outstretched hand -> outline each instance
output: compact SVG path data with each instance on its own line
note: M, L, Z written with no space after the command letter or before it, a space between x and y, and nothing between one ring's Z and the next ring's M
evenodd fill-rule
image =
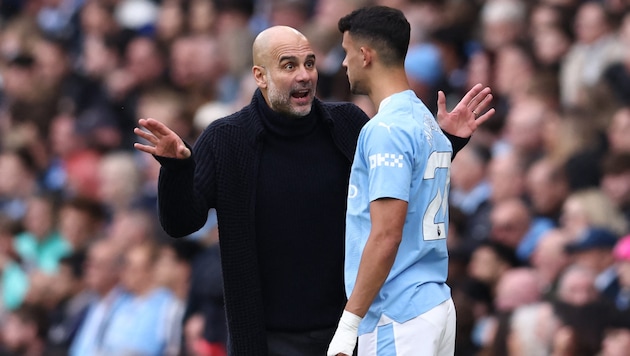
M171 158L184 159L191 156L191 151L184 143L182 139L173 131L160 121L151 118L147 119L140 119L138 123L140 127L146 129L146 131L140 128L134 128L134 133L138 136L146 140L148 144L135 143L134 147L139 150L153 155Z
M466 94L450 113L446 110L446 98L444 92L438 91L438 105L437 120L442 130L452 135L463 138L468 138L481 124L489 119L495 112L494 108L487 109L492 101L492 96L490 87L483 87L481 84L477 84L470 90Z

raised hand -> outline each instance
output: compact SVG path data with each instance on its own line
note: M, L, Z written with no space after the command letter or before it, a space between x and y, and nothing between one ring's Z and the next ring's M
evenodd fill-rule
M139 119L139 126L145 129L138 128L134 128L134 133L138 136L146 140L148 144L135 143L134 147L139 150L153 155L171 158L184 159L191 156L191 152L178 135L161 122L157 120L149 118L149 119Z
M495 112L494 108L487 109L492 101L492 96L490 87L484 87L480 84L476 84L473 88L466 93L466 94L450 113L446 110L446 98L444 92L438 91L438 105L437 120L443 131L455 136L465 138L470 137L475 130L484 122L488 120Z

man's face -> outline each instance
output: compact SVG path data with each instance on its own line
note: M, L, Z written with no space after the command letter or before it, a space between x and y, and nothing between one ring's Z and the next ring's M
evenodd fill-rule
M581 272L570 272L570 274L564 277L558 289L558 297L564 302L576 306L582 306L592 302L597 298L597 291L594 286L595 273L594 275L589 272Z
M153 266L147 251L141 248L136 248L127 252L123 271L121 275L121 282L128 290L135 294L144 292L144 287L151 284L153 279Z
M287 115L301 117L310 113L315 95L318 75L315 65L315 55L308 42L299 40L294 43L286 43L276 46L270 55L268 65L264 68L266 79L266 88L269 104L272 110Z
M472 277L482 282L489 284L493 284L499 277L502 272L501 264L502 264L495 252L489 247L481 246L473 252L468 268L468 274Z
M360 95L368 94L362 87L361 81L358 75L363 62L363 54L360 48L349 33L344 31L342 43L342 46L346 54L342 64L346 69L346 72L350 86L350 89L353 94Z
M115 256L116 253L113 247L105 244L98 244L89 251L87 260L84 278L87 286L103 296L118 282L119 272Z

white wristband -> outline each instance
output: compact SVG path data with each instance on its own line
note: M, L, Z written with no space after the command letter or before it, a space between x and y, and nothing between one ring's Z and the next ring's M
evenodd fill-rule
M357 342L358 328L362 318L346 310L344 310L336 331L330 344L327 352L327 356L335 356L341 353L350 356L352 355Z

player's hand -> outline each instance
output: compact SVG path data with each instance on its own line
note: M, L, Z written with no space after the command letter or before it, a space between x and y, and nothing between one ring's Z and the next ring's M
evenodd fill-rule
M349 356L353 354L357 339L358 333L358 328L362 318L348 311L344 310L336 331L329 346L327 353L327 356Z
M161 122L157 120L149 118L149 119L139 119L139 126L145 129L138 128L134 128L134 133L138 136L146 140L148 144L135 143L134 147L139 150L153 155L171 158L184 159L191 156L191 152L178 135Z
M480 84L476 84L473 88L466 93L466 94L450 113L446 110L446 98L444 92L438 91L438 105L437 120L442 130L452 135L463 138L470 137L475 130L484 122L488 120L495 112L494 108L488 109L492 102L492 96L490 87L484 87Z

